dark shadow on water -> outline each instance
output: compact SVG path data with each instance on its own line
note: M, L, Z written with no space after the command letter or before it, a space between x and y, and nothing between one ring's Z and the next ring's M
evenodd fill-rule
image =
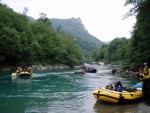
M96 102L93 107L94 112L97 113L137 113L138 111L138 109L139 103L133 103L129 104L131 103L127 104L114 104L100 101L96 101Z

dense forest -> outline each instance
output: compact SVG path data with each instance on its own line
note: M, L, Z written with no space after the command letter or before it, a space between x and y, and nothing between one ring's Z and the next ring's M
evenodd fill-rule
M137 21L134 27L131 38L129 39L124 38L126 37L118 38L114 39L110 44L106 45L105 45L97 52L93 53L93 58L97 61L102 60L100 61L104 61L108 63L123 64L128 64L131 68L135 68L141 65L145 62L150 63L150 0L126 0L126 1L125 5L129 5L132 4L133 6L129 11L127 15L126 16L128 17L134 15L136 16Z
M33 22L29 20L26 14L27 10L25 9L22 15L15 12L10 8L6 5L0 3L0 66L18 66L38 64L51 64L51 65L55 64L59 65L60 64L71 66L77 65L82 63L83 61L83 56L81 48L79 47L73 37L70 35L58 32L54 30L51 23L47 17L46 18L46 14L41 13L39 19Z
M129 59L130 55L129 57L130 45L130 39L122 38L116 38L113 40L107 45L102 46L100 50L96 53L93 53L93 58L97 61L101 60L105 62L105 63L118 64L123 64L129 62Z

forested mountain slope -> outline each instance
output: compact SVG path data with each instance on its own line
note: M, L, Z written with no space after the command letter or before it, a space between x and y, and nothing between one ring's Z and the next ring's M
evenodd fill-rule
M105 43L99 40L95 37L88 33L88 32L85 28L80 18L75 19L77 18L63 19L58 19L54 18L56 19L50 19L50 22L51 20L53 26L57 31L61 31L63 32L71 35L75 38L76 38L77 41L80 46L84 51L85 52L93 51L94 50L98 50L101 46L105 44Z

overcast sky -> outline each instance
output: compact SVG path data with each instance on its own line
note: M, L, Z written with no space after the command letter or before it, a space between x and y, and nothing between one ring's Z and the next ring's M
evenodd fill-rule
M65 19L73 17L76 18L81 18L82 22L87 30L88 30L90 34L96 37L100 40L104 42L112 40L117 37L123 37L130 38L133 27L136 21L135 17L130 17L123 20L123 16L128 12L130 7L124 6L125 0L2 0L0 1L6 4L16 12L22 13L24 9L24 7L26 7L30 10L27 14L28 16L32 16L33 18L38 19L41 12L46 14L48 18L56 18Z

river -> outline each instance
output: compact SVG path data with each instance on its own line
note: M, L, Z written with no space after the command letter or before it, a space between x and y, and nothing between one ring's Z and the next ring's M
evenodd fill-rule
M98 72L95 74L88 73L83 75L78 74L74 74L75 69L60 70L38 71L34 71L34 79L23 79L11 80L11 72L0 72L0 113L149 113L150 108L142 103L138 103L118 105L100 102L97 102L93 95L93 90L99 87L104 87L108 84L120 80L124 86L129 86L133 85L135 81L117 77L112 75L111 72L112 68L108 66L97 66Z

